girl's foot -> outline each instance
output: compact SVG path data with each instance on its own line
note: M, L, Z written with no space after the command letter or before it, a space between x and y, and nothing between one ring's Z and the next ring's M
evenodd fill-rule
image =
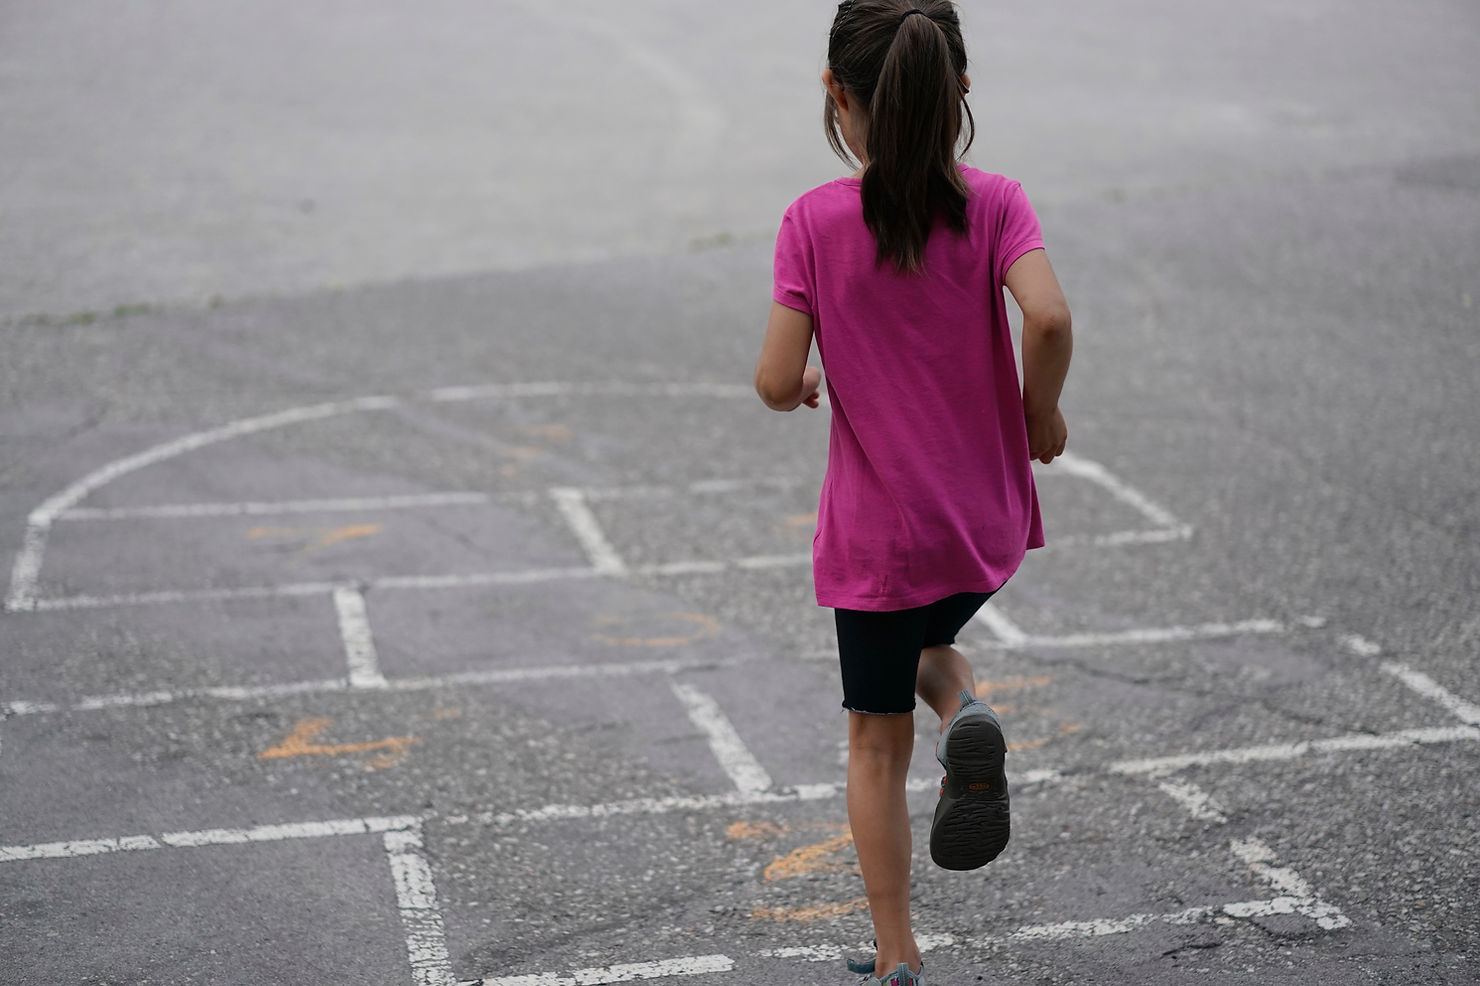
M931 857L939 866L952 870L970 870L986 865L1001 853L1010 838L1009 800L1004 768L1006 747L998 718L991 708L965 691L960 692L962 706L943 731L936 745L936 756L946 770L930 836Z
M919 973L912 972L907 963L900 963L895 971L882 978L875 978L870 975L863 980L858 986L928 986L923 976L923 962Z

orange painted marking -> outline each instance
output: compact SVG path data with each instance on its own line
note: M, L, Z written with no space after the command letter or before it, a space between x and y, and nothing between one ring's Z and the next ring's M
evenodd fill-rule
M797 849L783 856L778 857L768 864L763 872L763 878L766 882L806 875L811 873L837 871L849 868L835 856L854 842L851 831L825 841Z
M344 744L321 744L312 742L332 724L333 720L326 717L312 717L299 720L284 740L258 755L257 759L274 759L304 756L337 756L375 751L385 751L367 763L367 769L381 770L397 764L410 746L421 741L415 737L394 737L376 741Z
M351 540L371 537L383 533L384 527L380 524L360 524L328 528L256 527L250 529L247 534L248 539L288 539L307 538L306 543L298 550L299 555Z
M756 908L750 913L750 918L782 922L808 922L844 916L868 909L868 901L865 896L846 902L791 908Z
M655 619L694 625L697 629L683 635L641 637L637 636L618 636L598 633L593 636L597 641L613 646L636 647L661 647L682 646L713 635L721 629L721 624L711 617L702 614L678 612L658 615ZM637 618L619 616L615 617L598 617L596 624L615 627L630 626Z
M558 424L543 424L522 427L518 431L519 433L541 439L551 444L568 444L573 438L573 430L567 426Z
M781 525L776 526L776 530L791 536L810 538L815 532L818 519L817 511L793 515L786 518Z
M731 841L754 840L776 838L782 835L786 831L782 826L766 821L753 822L749 821L737 821L728 826L726 833L726 838Z

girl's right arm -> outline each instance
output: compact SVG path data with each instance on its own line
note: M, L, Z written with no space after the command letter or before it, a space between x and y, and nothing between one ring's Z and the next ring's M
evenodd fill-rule
M1007 271L1004 281L1023 313L1023 398L1030 457L1046 464L1063 453L1067 437L1067 428L1058 404L1073 350L1072 323L1069 307L1044 250L1038 249L1024 254Z

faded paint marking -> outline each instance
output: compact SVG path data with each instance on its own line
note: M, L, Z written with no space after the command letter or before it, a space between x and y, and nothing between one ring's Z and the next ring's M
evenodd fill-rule
M251 528L247 533L247 538L256 540L277 539L305 539L303 546L295 553L299 556L336 545L346 541L373 537L383 532L384 524L356 524L325 528L305 528L264 526Z
M726 838L731 841L756 840L779 838L786 830L783 826L767 821L735 821L728 826L726 832Z
M378 770L393 766L400 761L409 747L421 741L416 737L393 737L376 741L342 744L319 744L311 742L332 724L333 719L325 717L302 718L283 741L258 755L257 759L274 759L304 756L337 756L375 751L385 751L367 763L367 769Z
M1082 724L1072 721L1060 725L1053 736L1007 744L1008 752L1018 752L1042 747L1056 740L1081 732L1084 728Z
M776 858L763 870L763 880L767 882L801 876L819 872L832 872L850 869L849 865L838 859L837 855L853 844L853 836L850 830L831 839L799 848L785 855Z
M602 633L594 634L594 640L612 646L635 647L662 647L683 646L718 633L722 625L712 617L697 613L676 612L657 615L653 619L692 624L696 628L686 634L662 636L618 636ZM596 619L597 624L617 628L629 626L638 618L619 616L603 616Z

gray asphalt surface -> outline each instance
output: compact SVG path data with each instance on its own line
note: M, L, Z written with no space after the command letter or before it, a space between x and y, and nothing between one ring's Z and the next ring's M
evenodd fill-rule
M843 736L829 615L813 606L807 555L828 412L774 415L745 393L768 300L770 237L787 202L838 173L820 134L817 80L831 5L440 1L398 11L344 3L0 5L0 556L10 573L0 635L0 983L452 983L850 983L838 956L870 936L841 796ZM1480 983L1480 611L1477 360L1480 356L1480 14L1471 3L1421 3L1071 4L1021 10L967 5L979 165L1025 182L1075 312L1078 347L1066 403L1074 459L1040 470L1050 540L962 640L1013 741L1015 838L1002 859L973 874L933 870L923 847L935 789L928 713L918 717L916 909L932 983Z

